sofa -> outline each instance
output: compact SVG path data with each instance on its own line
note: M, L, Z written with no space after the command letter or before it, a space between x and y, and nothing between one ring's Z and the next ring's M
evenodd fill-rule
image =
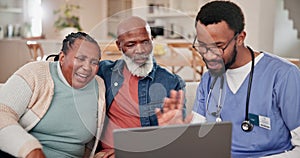
M187 113L191 112L193 108L194 103L196 94L196 92L199 82L186 82L186 94L185 94L187 102L186 100L186 103Z
M186 82L186 93L185 95L187 100L186 105L187 111L188 113L192 111L190 110L192 110L195 98L196 90L198 86L199 82ZM0 83L0 89L3 85L3 83Z

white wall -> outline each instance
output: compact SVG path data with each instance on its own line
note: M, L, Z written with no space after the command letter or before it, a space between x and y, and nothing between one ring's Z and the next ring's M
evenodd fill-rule
M84 32L91 32L102 20L106 18L107 8L106 6L107 0L71 0L72 4L79 4L81 7L80 12L79 10L80 16L80 23ZM53 13L53 9L54 10L58 9L61 5L65 3L65 0L44 0L42 1L43 15L43 32L46 36L47 39L57 39L59 36L58 32L56 32L54 27L53 26L56 17ZM102 29L102 31L100 32L107 31Z
M297 31L293 29L293 22L288 19L288 11L283 9L283 0L231 0L240 5L245 15L245 22L246 24L245 29L247 33L246 44L252 47L256 50L261 51L267 51L283 57L287 57L300 58L300 41L297 37Z
M82 8L80 14L80 21L82 28L92 36L96 38L105 38L107 35L107 26L105 20L107 16L107 0L80 0L80 5Z
M57 38L58 34L55 30L54 25L53 25L55 20L56 20L54 13L53 15L53 10L55 10L59 8L64 2L64 0L43 0L42 3L43 16L42 23L43 31L42 31L44 35L45 35L47 39L53 39Z
M245 23L246 21L245 29L247 33L246 41L245 43L254 49L260 51L267 51L285 57L293 57L300 58L300 40L296 38L297 32L292 29L292 21L288 20L288 12L283 10L283 0L231 0L239 5L240 5L245 15ZM81 16L80 14L83 30L89 32L98 39L106 38L107 27L105 18L107 14L107 0L87 0L83 1L75 0L71 0L76 3L76 1L82 5ZM46 12L43 27L44 32L49 40L58 36L54 31L53 25L54 19L52 12L54 8L58 8L65 0L43 0L44 11ZM133 0L133 6L140 6L146 1L137 0ZM194 28L192 24L191 28Z
M293 23L292 21L288 19L288 12L287 10L283 10L283 0L276 0L277 4L276 9L276 19L274 37L274 53L279 55L280 56L287 57L300 58L300 41L297 37L297 32L295 29L291 29L293 28Z
M252 1L246 0L231 0L233 1L239 5L244 13L245 19L245 30L247 34L245 44L248 45L254 49L258 51L264 50L263 51L273 52L273 41L274 27L275 19L274 14L275 16L275 10L276 2L273 0L250 0Z

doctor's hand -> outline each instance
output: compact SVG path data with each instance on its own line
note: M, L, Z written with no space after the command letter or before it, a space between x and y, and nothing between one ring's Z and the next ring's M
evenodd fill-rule
M158 119L158 124L161 125L183 124L185 124L190 123L193 117L192 114L189 115L184 118L183 117L183 103L184 97L183 93L185 93L181 90L178 91L172 90L170 92L170 98L165 98L164 100L164 104L162 109L158 108L155 109L156 114Z
M115 158L115 154L114 149L108 149L110 150L98 152L94 157L95 158Z

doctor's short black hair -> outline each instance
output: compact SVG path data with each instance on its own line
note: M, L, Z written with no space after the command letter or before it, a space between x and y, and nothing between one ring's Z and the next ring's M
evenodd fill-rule
M196 22L195 24L196 26L198 21L199 21L206 26L212 24L216 24L222 21L224 21L228 24L230 29L232 29L235 33L241 33L244 29L245 22L244 19L244 15L240 7L235 4L235 3L228 1L212 1L202 6L196 18Z

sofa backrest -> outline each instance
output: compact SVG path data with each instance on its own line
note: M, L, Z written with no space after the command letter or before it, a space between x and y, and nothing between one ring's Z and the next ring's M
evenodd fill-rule
M185 94L187 101L186 103L187 113L190 113L192 111L195 99L197 87L198 87L199 82L186 82L186 94Z
M186 93L185 95L187 100L186 104L187 112L188 113L192 111L195 99L197 87L198 87L199 82L186 82ZM4 84L2 83L0 83L0 90L1 88Z

